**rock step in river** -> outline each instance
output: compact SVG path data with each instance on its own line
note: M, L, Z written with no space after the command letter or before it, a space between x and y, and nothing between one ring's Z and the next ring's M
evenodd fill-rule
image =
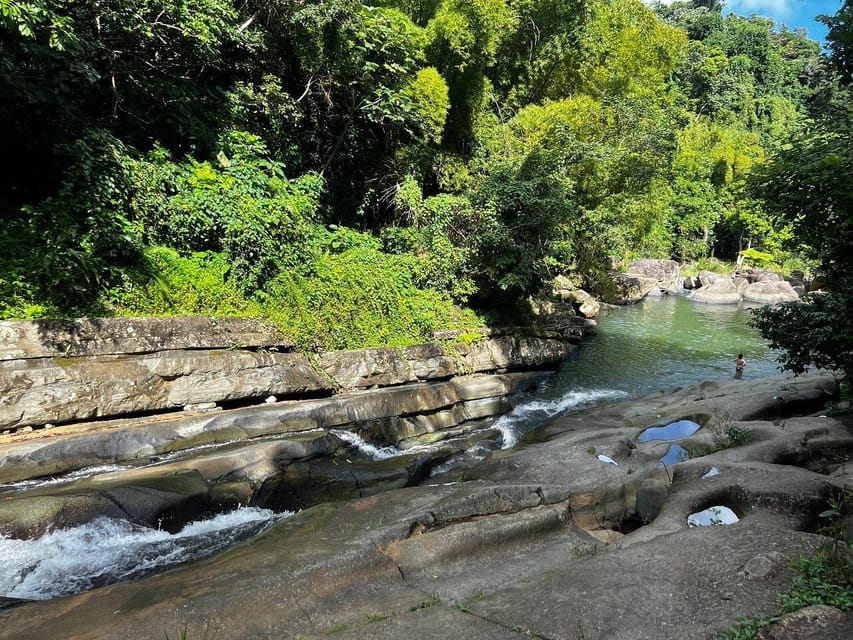
M672 392L570 412L522 438L518 447L496 451L479 464L437 475L420 486L393 489L382 494L319 504L271 523L263 533L209 559L130 582L45 601L22 603L3 611L0 638L49 637L104 638L198 637L257 638L335 637L340 638L460 637L485 638L708 638L732 625L738 617L775 612L777 595L791 579L790 561L819 548L827 539L816 532L829 497L850 480L851 428L845 421L814 412L837 394L837 380L827 373L749 381L729 380L703 383ZM689 460L668 467L657 462L671 442L637 442L647 427L689 418L704 426L679 442L693 453ZM701 509L720 505L731 509L741 520L729 526L689 527L688 518ZM748 443L718 451L713 435L732 423L749 432ZM597 455L605 454L618 464L602 464ZM851 618L839 613L842 630ZM720 474L703 478L713 466Z
M837 382L829 374L756 381L717 381L633 401L572 411L535 429L505 429L501 421L472 419L442 431L424 431L425 442L387 439L389 426L340 407L333 415L350 415L374 444L329 424L292 433L268 433L248 442L230 442L226 434L245 439L247 424L282 424L288 421L249 418L300 404L285 402L182 416L176 422L194 426L160 451L146 450L124 468L68 482L60 478L38 486L27 466L64 458L35 447L11 475L18 479L0 502L24 507L9 521L26 522L33 532L62 513L85 525L29 540L9 538L0 541L4 580L19 597L56 599L20 603L4 611L0 638L37 637L125 638L170 637L286 638L331 636L338 638L456 637L703 638L730 626L737 616L769 612L789 575L788 561L819 546L826 539L814 533L831 492L849 478L850 428L843 421L811 414L837 393ZM100 553L89 559L97 571L86 572L83 547L98 537L121 547L126 539L146 540L129 552L145 558L208 554L248 535L248 540L213 558L110 587L100 575L111 562L120 580L139 578L151 571L123 564L123 555ZM639 442L646 429L688 419L702 428L679 441L691 458L673 465L659 464L672 441ZM191 511L188 494L212 511L247 499L284 510L301 480L306 488L296 514L246 508L181 528ZM166 495L175 517L159 530L128 523L127 504L138 504L149 519ZM741 520L736 525L690 528L689 517L708 507L732 509ZM745 445L718 451L718 436L733 424L750 434ZM204 443L190 442L224 416L243 416ZM92 496L99 492L103 509L118 509L120 520L93 521ZM39 542L60 548L49 563L27 554ZM140 446L140 438L127 435L103 449L117 451ZM42 585L61 582L60 567L79 582L54 592ZM336 395L341 403L398 388ZM426 388L467 382L466 377L414 384ZM8 436L33 443L54 430ZM173 422L174 415L138 418L148 425ZM75 424L55 429L88 437L87 428ZM309 494L332 476L328 493ZM354 477L352 494L340 480ZM504 393L516 389L504 374ZM567 376L565 366L550 392ZM515 449L497 449L518 438ZM91 427L103 433L104 421Z

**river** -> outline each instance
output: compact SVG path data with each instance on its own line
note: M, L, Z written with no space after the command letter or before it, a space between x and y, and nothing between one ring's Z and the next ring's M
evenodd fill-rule
M712 305L693 302L681 296L665 296L646 299L635 305L620 307L598 316L598 335L587 337L550 382L533 397L523 398L512 412L498 421L504 432L504 446L514 446L518 435L536 428L557 416L578 407L604 401L633 398L698 382L735 377L734 359L742 352L747 363L742 379L767 377L780 373L776 353L750 324L751 314L750 307L739 305Z
M705 305L677 297L664 297L613 310L599 318L599 334L588 337L550 381L539 392L515 398L515 408L492 425L501 430L498 442L481 443L462 452L434 471L440 472L479 462L498 446L513 447L522 435L575 408L598 402L635 397L700 381L733 377L735 356L742 352L748 363L743 380L777 374L776 356L749 324L750 312L745 307ZM190 525L176 535L103 518L78 527L51 532L36 540L17 540L0 536L0 595L19 598L47 599L145 575L178 564L210 556L237 541L253 536L288 514L249 507ZM391 447L377 448L349 433L342 434L368 458L380 459L408 453ZM59 479L20 484L18 490L72 482L78 473ZM86 476L117 469L89 470Z
M643 300L639 304L617 309L599 318L599 334L584 341L568 363L562 368L553 384L554 391L558 394L565 390L605 388L622 391L634 397L665 389L703 381L734 377L734 359L742 352L748 363L744 375L745 379L771 376L779 373L777 355L750 324L751 313L748 307L737 305L714 305L692 302L680 296L667 296Z

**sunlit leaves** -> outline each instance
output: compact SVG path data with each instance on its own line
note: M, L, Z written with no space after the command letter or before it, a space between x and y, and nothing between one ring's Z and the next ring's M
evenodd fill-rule
M449 107L449 100L447 84L435 68L429 67L419 70L415 77L404 87L403 92L409 103L410 112L425 138L433 142L439 142L443 131Z
M664 82L686 51L687 39L684 33L657 20L654 12L636 0L616 0L605 2L599 0L593 3L593 16L584 29L581 40L582 60L580 71L584 91L596 96L634 94L661 94Z

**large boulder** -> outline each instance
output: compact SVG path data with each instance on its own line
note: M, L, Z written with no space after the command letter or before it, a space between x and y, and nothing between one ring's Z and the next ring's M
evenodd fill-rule
M678 293L682 286L682 279L680 273L680 265L676 261L661 259L642 259L631 263L627 269L627 273L632 276L637 276L645 278L654 278L657 282L659 289L664 292L674 294Z
M562 274L557 276L556 276L552 282L551 296L557 300L566 300L572 291L576 290L576 286L574 283L568 276Z
M748 280L750 284L761 282L779 282L784 280L784 278L779 272L767 269L750 269L740 272L740 275Z
M572 306L578 315L587 318L594 318L600 312L600 303L588 293L581 289L577 289L570 292L566 299Z
M799 296L795 290L789 282L782 280L763 280L749 284L743 288L741 294L744 301L765 304L776 304L795 301L799 300Z
M696 288L707 285L711 284L720 279L729 277L721 274L706 270L701 270L697 276L698 280L698 285Z
M704 284L703 286L689 294L690 299L699 302L710 304L736 304L740 301L741 297L737 287L733 281L729 278L719 278L708 284Z
M658 279L654 277L636 276L624 273L614 273L613 278L616 286L617 294L617 298L616 303L620 305L636 304L649 295L655 295L660 293L660 289L658 283Z
M539 307L537 314L541 316L552 315L565 305L575 313L569 315L577 315L587 318L593 318L598 314L600 307L599 302L584 290L577 287L573 281L564 275L558 275L551 283L551 301L532 301L534 307ZM549 302L552 309L547 309L543 306Z
M688 290L692 290L697 289L701 286L701 282L698 276L687 276L683 278L683 288Z

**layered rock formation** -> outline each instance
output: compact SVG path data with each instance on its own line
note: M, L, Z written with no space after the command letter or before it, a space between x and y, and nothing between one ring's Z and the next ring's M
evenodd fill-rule
M462 331L440 336L439 343L399 349L379 349L321 354L315 361L304 355L288 352L287 340L274 329L246 320L197 318L107 319L100 320L0 322L0 428L16 429L130 415L141 415L224 404L231 406L263 401L273 395L279 399L329 396L341 391L447 379L462 375L538 369L553 370L580 339L587 321L568 322L561 332L483 329L472 332L457 341Z
M851 424L818 411L838 393L834 376L814 374L746 382L741 380L710 382L645 398L573 412L526 436L520 445L405 487L389 482L382 493L361 489L357 496L321 502L273 525L267 532L209 560L129 583L114 585L50 601L22 603L3 611L0 638L47 637L103 638L200 637L259 638L331 637L356 639L404 637L706 639L732 626L738 617L774 614L777 594L791 583L790 561L817 550L827 539L818 533L829 498L850 481ZM347 459L316 456L335 435L321 431L291 442L257 443L289 450L315 484L333 460L351 467L362 479L382 472L351 450ZM647 428L687 419L700 428L680 441L690 458L673 466L658 462L673 442L642 439ZM210 461L205 456L172 471L173 486L203 492ZM713 506L731 508L740 521L730 526L688 527L689 514ZM243 450L230 467L258 478ZM737 446L719 447L734 427L749 435ZM305 476L288 467L274 491ZM850 614L834 613L834 629L850 629ZM842 638L829 632L814 637Z
M465 436L511 408L513 395L534 388L557 367L580 339L584 322L563 333L489 329L441 334L437 343L403 348L324 353L314 358L284 351L287 342L273 329L246 320L186 319L110 319L44 323L8 322L0 324L6 342L0 348L0 424L8 428L0 440L0 482L15 483L107 465L135 467L42 490L9 493L0 503L0 532L21 537L37 536L49 528L79 525L100 515L176 529L206 513L219 512L252 503L297 510L324 500L333 492L338 499L414 484L466 443ZM435 448L430 456L402 456L381 471L337 466L352 449L347 432L402 451L455 437L457 443ZM180 349L182 331L188 348ZM490 430L479 439L495 438Z

